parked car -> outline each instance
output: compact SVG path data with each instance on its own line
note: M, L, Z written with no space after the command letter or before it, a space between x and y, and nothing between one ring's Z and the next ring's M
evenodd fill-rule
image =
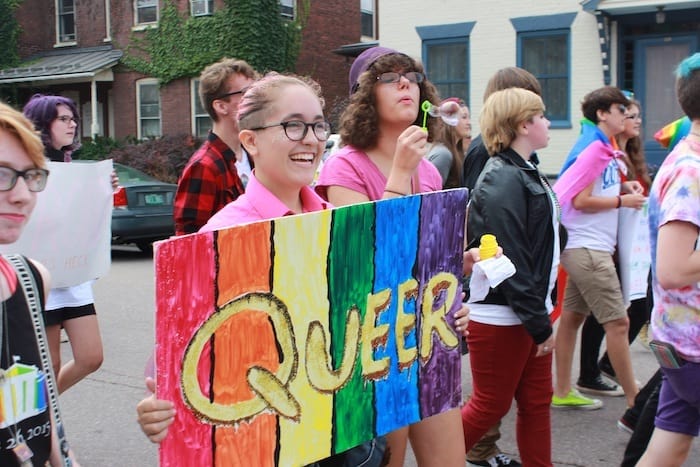
M112 244L119 244L134 243L141 250L145 252L152 252L152 242L168 238L174 234L173 204L177 185L160 181L136 169L114 162L114 168L119 179L119 188L114 194L114 208L112 212Z
M325 144L325 150L321 160L324 162L331 155L340 149L340 134L331 134Z

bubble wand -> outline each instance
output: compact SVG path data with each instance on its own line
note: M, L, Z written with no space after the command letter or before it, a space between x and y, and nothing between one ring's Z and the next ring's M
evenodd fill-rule
M427 118L428 114L434 105L430 102L431 101L426 100L424 101L423 101L421 105L421 109L423 112L423 120L422 129L426 132L428 131L427 126Z
M423 122L422 129L427 132L427 116L429 115L433 117L439 117L448 125L453 126L457 126L459 119L460 105L453 101L444 101L441 105L437 106L433 104L430 101L426 100L421 103L421 109L423 112Z

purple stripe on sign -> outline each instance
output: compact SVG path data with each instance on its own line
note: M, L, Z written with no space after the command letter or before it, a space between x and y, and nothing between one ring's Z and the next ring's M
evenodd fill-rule
M461 400L461 358L459 340L454 329L454 313L461 308L463 258L461 253L463 249L467 194L467 190L459 189L440 194L423 196L420 214L420 240L416 270L416 277L419 283L425 286L421 288L418 301L421 305L417 326L424 333L430 333L432 344L428 355L421 351L421 363L419 371L419 383L421 418L425 418L453 407L457 407ZM450 288L444 281L436 283L434 277L437 271L447 272L451 276ZM429 254L435 250L455 252L451 255L443 256ZM430 312L440 314L431 316L430 320L436 326L429 326L424 321ZM435 235L434 225L442 225L440 235ZM454 288L456 278L456 294Z

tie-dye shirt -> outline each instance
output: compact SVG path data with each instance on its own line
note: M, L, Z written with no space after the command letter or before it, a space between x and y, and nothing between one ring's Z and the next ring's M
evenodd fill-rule
M656 176L650 192L649 203L649 214L654 300L654 309L652 313L652 334L655 339L673 344L681 355L689 361L700 362L700 284L696 283L679 289L664 290L659 285L656 276L656 256L658 233L658 228L671 221L679 221L688 222L700 228L700 157L689 153L686 145L680 144L668 155Z

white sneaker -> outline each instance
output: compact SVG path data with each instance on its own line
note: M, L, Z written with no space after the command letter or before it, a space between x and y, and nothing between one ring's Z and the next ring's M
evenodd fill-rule
M509 457L506 454L500 453L495 456L483 461L471 461L467 460L466 465L469 467L499 467L503 466L516 467L522 467L521 463Z

